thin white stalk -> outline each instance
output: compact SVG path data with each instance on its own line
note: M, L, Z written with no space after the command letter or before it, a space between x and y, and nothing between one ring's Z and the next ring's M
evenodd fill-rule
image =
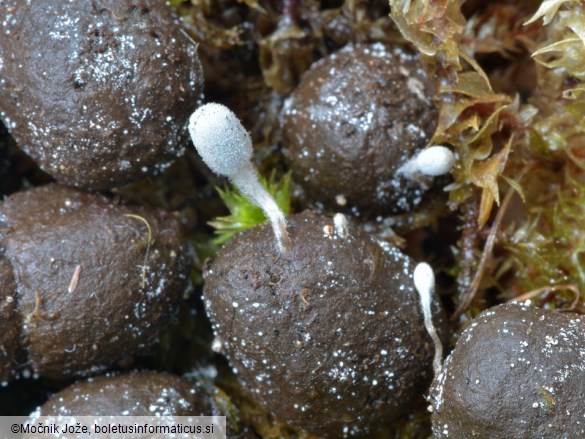
M280 209L272 197L258 182L258 175L256 170L250 162L249 165L244 167L235 175L231 179L233 183L242 193L263 210L270 221L276 238L279 250L283 252L290 250L292 245L286 226L286 222L284 214Z
M439 375L442 368L443 346L432 321L431 301L435 285L435 279L433 271L429 264L423 262L418 264L415 268L413 276L415 287L419 295L421 307L423 314L425 328L433 341L435 350L433 364L433 368L435 377Z

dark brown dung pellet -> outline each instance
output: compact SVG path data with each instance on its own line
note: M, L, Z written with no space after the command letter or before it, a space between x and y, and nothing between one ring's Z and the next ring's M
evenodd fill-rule
M47 172L63 183L94 189L111 188L165 170L183 150L187 141L186 120L202 99L203 77L196 46L181 30L178 20L164 1L152 0L61 0L25 2L18 0L0 1L0 117L20 147L26 152Z
M100 195L87 193L68 187L52 184L11 195L0 207L0 247L13 272L16 289L15 301L21 323L21 346L27 350L30 367L40 375L56 378L97 374L124 359L146 349L173 318L182 293L187 271L186 252L178 223L172 215L149 208L123 204Z
M432 396L434 411L432 418L434 437L459 439L560 438L585 438L585 321L581 315L534 308L523 304L504 304L487 310L478 316L462 334L454 350L445 361L442 372L433 383Z
M78 382L55 394L36 411L32 416L193 416L209 416L217 414L210 396L197 384L185 378L165 373L141 371L118 375L105 375Z
M340 197L351 205L367 210L398 212L411 208L419 203L423 190L421 186L396 175L398 168L428 143L435 129L437 116L431 84L420 64L418 56L401 46L390 47L379 43L371 45L350 45L317 62L305 73L299 86L286 101L282 116L284 152L288 162L298 180L315 200L333 206Z
M396 248L383 248L365 233L309 211L287 218L293 249L280 255L275 249L273 232L266 224L237 235L226 244L205 271L204 299L218 339L234 369L259 402L279 417L323 437L337 437L367 434L407 410L410 402L430 383L433 348L425 329L412 279L413 262Z

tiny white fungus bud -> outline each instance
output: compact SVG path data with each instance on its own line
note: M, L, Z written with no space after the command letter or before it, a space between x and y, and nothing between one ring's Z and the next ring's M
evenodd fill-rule
M432 146L425 149L418 154L416 159L417 167L422 174L430 176L439 176L448 173L454 165L455 159L454 155L451 150L443 146L438 145L436 146Z
M335 196L335 200L338 205L342 207L347 205L347 200L344 194L339 194Z
M203 160L214 173L228 177L241 192L253 202L263 209L270 221L277 240L279 250L282 252L290 249L292 245L286 227L286 223L284 215L272 197L259 183L257 171L251 162L253 154L252 142L249 134L243 126L237 116L225 106L215 103L210 103L200 107L191 115L188 128L194 145Z
M449 172L452 168L455 162L455 156L451 150L443 146L435 145L424 149L399 168L397 172L405 176L406 178L416 180L418 176L427 176L431 177L443 175Z
M222 350L223 346L223 342L221 338L217 337L215 337L212 342L211 348L213 352L220 353Z
M347 219L345 215L341 213L336 213L333 218L334 225L335 231L340 238L345 239L349 236L348 229L348 224Z
M431 297L435 287L435 279L433 271L429 264L423 262L416 266L413 274L414 284L420 298L421 308L423 313L424 325L434 344L435 350L433 366L435 377L441 372L442 364L442 357L443 347L432 321L431 301Z

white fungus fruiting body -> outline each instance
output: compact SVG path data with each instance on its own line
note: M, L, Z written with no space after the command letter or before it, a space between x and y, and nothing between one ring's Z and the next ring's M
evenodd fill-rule
M439 176L448 173L454 165L455 159L454 154L447 148L443 146L432 146L425 149L418 154L416 160L418 170L424 175L433 176Z
M237 116L225 106L215 103L209 103L197 109L191 116L189 122L189 131L194 145L203 160L214 173L228 177L243 194L264 210L271 223L281 252L290 249L291 244L286 227L286 223L284 215L272 197L261 185L258 181L258 174L251 161L253 154L252 142L249 134L243 126Z
M424 149L399 168L398 173L403 175L407 178L416 180L419 176L426 176L431 177L443 175L450 172L455 162L455 156L451 150L443 146L435 145Z
M238 173L243 166L248 166L253 156L252 142L250 136L234 113L223 105L215 103L208 103L198 108L191 116L189 122L189 131L194 145L203 160L214 173L231 178Z
M334 226L336 232L342 239L346 239L349 235L348 228L348 223L347 219L345 215L341 213L336 213L333 218Z
M414 284L420 298L421 307L423 314L425 327L432 339L435 347L435 353L433 363L434 372L436 377L440 373L442 366L442 344L432 321L431 300L435 285L435 279L433 271L429 264L423 262L418 264L415 268L413 275Z

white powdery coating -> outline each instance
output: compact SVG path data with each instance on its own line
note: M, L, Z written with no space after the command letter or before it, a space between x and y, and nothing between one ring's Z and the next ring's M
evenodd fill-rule
M209 103L200 107L191 115L188 128L194 145L201 157L211 170L217 174L232 178L245 166L251 161L253 152L252 142L249 134L234 113L223 105L215 103Z
M455 159L454 154L447 148L443 146L432 146L425 149L418 154L416 158L416 165L419 171L425 175L432 176L439 176L448 173L454 165Z
M416 149L428 144L431 133L427 113L433 107L424 93L424 71L418 63L418 57L399 46L387 46L381 43L371 45L351 44L314 63L298 90L285 100L283 110L284 150L291 167L307 186L324 202L334 201L339 205L360 203L365 208L367 203L362 197L370 199L378 206L392 206L390 210L404 211L413 209L420 203L423 193L429 188L427 182L405 186L403 179L394 170L410 159ZM351 96L354 83L365 82L371 87L402 89L410 102L414 102L424 114L421 118L413 118L407 110L396 107L390 111L385 97L359 101ZM352 178L342 178L337 186L329 188L323 187L323 179L332 178L340 167L346 167ZM328 138L343 133L347 138L342 149L335 145L323 145L314 132L320 132ZM368 180L367 187L361 190L362 196L357 196L348 181L359 181L363 179ZM371 74L372 69L387 72L380 76ZM388 112L399 118L400 122L385 117ZM307 129L289 129L301 123ZM379 163L388 163L385 168ZM380 136L384 137L384 142L380 142Z
M450 172L455 162L455 156L452 151L445 147L439 145L435 145L424 149L403 165L397 170L397 174L402 175L407 178L412 180L416 180L422 176L426 176L431 177L443 175Z

